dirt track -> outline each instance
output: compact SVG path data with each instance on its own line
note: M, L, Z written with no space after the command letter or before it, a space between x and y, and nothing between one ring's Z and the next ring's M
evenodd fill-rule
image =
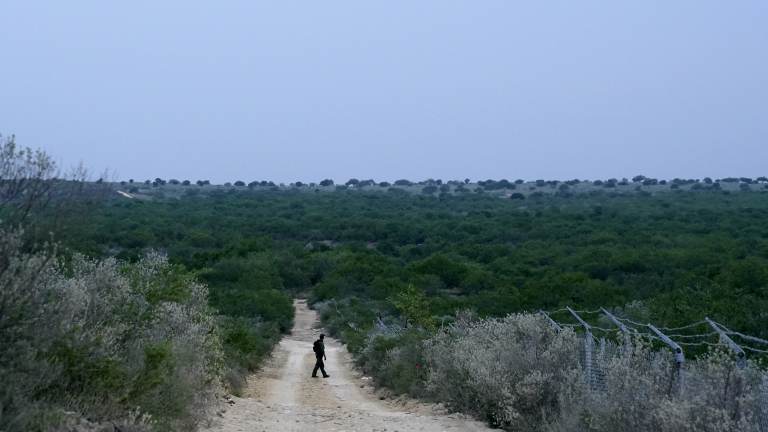
M336 341L326 338L326 370L332 376L327 379L310 377L315 360L311 347L319 332L316 328L318 322L317 313L307 308L306 301L298 300L294 305L296 311L295 324L291 335L282 340L268 364L249 381L245 398L233 398L235 403L209 430L220 432L251 431L398 431L402 432L413 431L440 432L445 431L484 431L491 430L481 424L458 415L440 415L431 406L417 403L398 403L379 400L372 392L365 379L353 373L348 352Z

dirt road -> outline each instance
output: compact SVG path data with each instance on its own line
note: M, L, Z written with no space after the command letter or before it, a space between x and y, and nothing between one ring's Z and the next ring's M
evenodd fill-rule
M458 415L440 415L428 405L415 403L403 404L379 400L372 392L365 379L352 372L348 352L336 341L326 338L326 370L332 376L327 379L310 377L314 361L312 343L319 335L317 314L308 308L305 301L299 300L294 303L296 311L295 324L291 335L282 340L268 364L249 381L245 398L233 398L235 404L207 430L219 432L252 431L256 432L283 431L398 431L402 432L419 431L431 432L454 431L490 431L481 423L466 419Z

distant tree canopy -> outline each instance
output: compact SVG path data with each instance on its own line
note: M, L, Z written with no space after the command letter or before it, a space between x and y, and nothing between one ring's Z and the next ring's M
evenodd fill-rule
M424 187L423 187L421 192L424 194L430 195L435 193L438 191L438 187L433 185L429 185Z

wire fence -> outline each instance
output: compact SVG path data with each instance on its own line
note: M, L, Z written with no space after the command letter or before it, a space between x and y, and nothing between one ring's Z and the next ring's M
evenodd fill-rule
M578 354L583 368L585 382L590 390L604 396L610 393L610 386L615 385L609 378L611 363L621 356L630 355L639 360L640 367L656 371L668 396L675 398L694 397L712 389L712 382L706 382L708 377L690 360L713 349L729 353L734 357L736 367L757 376L758 388L756 402L759 407L752 418L759 432L768 432L768 374L759 364L763 361L768 361L768 340L732 330L725 325L708 318L678 327L656 326L650 323L643 323L615 314L604 308L593 310L578 310L567 308L538 312L557 330L570 329L577 333L582 341ZM386 322L378 316L368 337L374 338L378 335L397 336L408 330L400 325ZM743 395L736 389L725 388L721 393L729 399L715 403L738 405ZM651 345L654 349L634 350L636 340L644 340L645 345Z
M686 368L686 352L697 354L709 349L717 348L729 351L735 356L737 368L756 367L748 361L748 357L762 359L768 352L768 340L731 330L726 326L708 318L680 327L657 327L649 323L643 323L615 315L603 308L595 310L577 310L568 307L560 309L540 312L555 329L570 328L583 334L583 342L580 352L586 382L593 391L607 391L608 384L605 379L606 363L613 357L627 354L625 350L631 346L630 339L643 338L658 345L661 349L649 352L648 365L655 368L666 368L671 366L668 383L671 394L684 392L688 388L695 388L697 383L693 381L702 377L689 374ZM761 408L754 419L760 432L768 432L768 374L761 370L762 381L759 404ZM739 394L734 392L729 403L738 403Z

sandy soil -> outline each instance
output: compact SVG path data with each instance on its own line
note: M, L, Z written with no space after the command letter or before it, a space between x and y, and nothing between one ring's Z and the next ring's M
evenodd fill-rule
M326 379L310 377L315 360L311 345L319 333L317 314L308 308L305 301L299 299L294 305L296 311L295 324L291 335L284 338L264 368L251 378L244 398L233 398L234 404L206 430L220 432L251 431L398 431L402 432L413 431L440 432L445 431L486 431L491 430L480 423L456 414L446 415L439 407L406 400L393 401L380 399L368 384L370 380L353 371L348 353L337 341L326 337L326 371L332 376Z

